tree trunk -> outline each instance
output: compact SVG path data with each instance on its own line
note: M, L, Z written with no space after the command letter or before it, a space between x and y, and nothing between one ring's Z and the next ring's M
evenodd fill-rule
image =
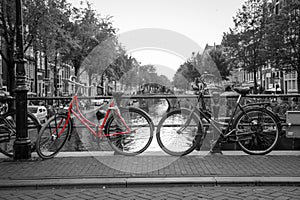
M75 70L75 76L79 77L78 76L79 71L80 67L80 63L81 64L77 59L73 59L72 62L74 66Z
M263 79L262 66L260 68L260 82L259 93L261 94L263 92L263 88L262 83Z
M93 85L92 84L92 74L89 73L88 75L89 79L89 86ZM88 90L88 95L91 96L91 87L89 87Z
M8 92L9 92L11 96L15 96L16 83L15 64L12 58L8 60L11 62L7 63L7 75L6 79L7 81L7 86ZM15 101L9 101L8 103L9 111L15 110Z
M38 57L38 51L37 53L36 48L34 48L35 64L34 62L35 67L34 76L34 92L38 95L40 96L41 95L39 91L38 93L38 65L37 61Z
M47 84L45 86L45 95L47 98L49 83L50 85L50 80L47 80L49 78L48 71L48 59L46 53L45 54L45 59L44 60L45 64L44 62L45 66L45 78L47 81Z
M7 86L8 90L10 93L10 95L14 96L15 94L16 82L15 65L14 61L13 54L12 52L8 52L9 63L8 61L7 66L7 76L6 78L7 82Z
M55 97L58 96L58 78L57 63L58 63L57 60L57 54L55 55L54 70L54 95Z
M300 94L300 67L297 71L297 84L298 90L298 94Z
M253 88L254 94L257 94L257 77L256 76L257 72L255 68L253 72L254 80L254 90Z

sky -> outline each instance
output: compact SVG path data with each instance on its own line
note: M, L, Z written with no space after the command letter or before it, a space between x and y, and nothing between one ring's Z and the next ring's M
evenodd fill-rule
M195 52L203 50L206 44L211 45L220 44L222 39L223 33L228 31L230 27L234 27L233 18L236 13L242 6L245 0L125 0L88 0L96 11L103 16L113 16L112 20L113 24L118 30L117 34L122 38L123 35L129 33L130 37L126 37L125 41L120 40L126 47L140 40L152 40L152 43L141 42L128 49L129 54L136 58L142 65L151 64L158 65L157 69L158 73L165 73L170 78L184 61L185 61ZM67 0L78 8L80 0ZM158 38L159 33L167 31L163 38ZM186 52L179 50L182 45ZM161 41L159 45L155 40ZM169 42L166 46L161 44ZM137 30L143 30L141 33ZM173 46L178 43L177 47Z

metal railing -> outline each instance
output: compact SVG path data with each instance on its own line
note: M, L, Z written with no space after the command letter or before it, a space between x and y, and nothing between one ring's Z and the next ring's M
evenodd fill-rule
M300 94L276 94L272 95L260 94L251 94L243 98L245 104L254 103L269 102L273 111L276 113L284 120L286 111L300 110ZM168 104L168 108L166 111L176 108L181 107L188 107L192 106L195 102L197 95L172 95L156 94L154 95L123 95L122 98L127 103L134 100L141 101L146 101L158 99L165 99ZM207 107L210 108L213 106L220 105L227 109L219 114L220 117L225 117L231 114L231 108L235 108L235 100L239 96L236 94L228 94L223 93L219 95L221 96L207 95L204 96ZM72 97L28 97L29 104L39 105L43 105L47 107L58 108L67 105L70 101ZM97 96L89 97L83 96L78 98L82 100L83 109L92 106L96 106L96 103L91 101L94 100L111 99L113 96Z
M285 121L285 112L293 110L300 110L300 94L280 94L272 95L260 94L256 95L252 94L247 96L243 99L245 104L249 103L258 102L270 102L271 107L273 111L280 115L281 120L283 126L287 125ZM122 96L123 102L125 104L131 103L133 101L147 101L149 106L149 104L157 102L160 99L165 99L168 103L168 109L165 110L165 112L180 107L188 107L194 105L197 95L185 95L155 94L150 95L126 95ZM208 108L211 108L217 104L221 105L226 108L225 111L221 112L218 116L222 117L226 116L229 117L231 113L231 108L235 108L235 103L238 96L237 94L233 95L232 94L228 95L222 93L218 99L218 102L214 101L217 96L211 95L207 95L204 97ZM72 97L28 97L28 101L32 103L38 103L42 104L46 106L48 105L52 106L55 105L58 107L67 105L70 101ZM300 138L288 138L283 135L280 139L278 146L278 149L285 149L287 150L300 149ZM93 109L91 109L90 114L93 118L93 110L98 108L96 104L92 104L91 101L94 100L110 99L113 96L94 96L92 97L78 97L84 102L89 102ZM233 149L236 147L225 147L225 149ZM143 110L144 107L140 105ZM148 111L146 108L145 110L147 113ZM285 129L287 127L282 127ZM230 146L231 144L226 145Z

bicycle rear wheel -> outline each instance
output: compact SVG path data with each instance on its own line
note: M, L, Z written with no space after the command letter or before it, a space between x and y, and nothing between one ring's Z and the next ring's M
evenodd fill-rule
M120 108L120 112L122 117L125 121L127 126L130 128L131 132L124 134L118 134L118 132L125 131L127 130L122 123L118 122L119 119L117 119L112 115L108 120L106 126L106 132L109 143L113 150L119 154L129 156L133 156L141 153L145 151L149 146L153 138L154 125L152 121L148 115L140 109L131 107L129 108Z
M64 145L67 139L68 139L72 129L72 126L71 119L69 119L67 124L68 115L54 115L44 124L40 132L39 133L37 140L36 149L38 154L41 158L46 159L53 158L61 149Z
M162 150L171 155L176 156L183 156L188 154L192 152L196 147L199 143L201 139L198 134L198 129L203 127L199 124L200 120L198 116L194 113L191 116L191 110L186 109L182 108L180 109L174 110L164 115L160 121L158 125L156 135L158 143Z
M243 151L249 154L254 155L263 155L268 153L272 151L272 150L276 145L278 140L280 127L278 123L279 123L277 119L272 112L266 109L257 107L255 108L250 108L246 110L238 115L234 123L234 127L236 128L236 138L239 145Z
M9 157L13 157L13 148L14 142L16 138L16 111L6 113L0 116L0 152ZM41 130L41 125L39 121L37 120L35 116L30 113L27 113L27 131L31 144L30 143L31 151L35 150L36 137L37 138L40 128Z

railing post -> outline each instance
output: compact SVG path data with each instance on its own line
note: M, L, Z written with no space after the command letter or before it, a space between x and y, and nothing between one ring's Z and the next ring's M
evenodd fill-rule
M16 113L17 111L16 120L16 139L14 143L14 159L17 160L26 159L30 159L31 157L30 141L28 136L27 127L27 95L28 89L26 83L26 74L24 66L25 62L23 49L23 29L22 0L16 0L16 21L17 35L16 39L17 49L16 74L17 81L16 94Z

